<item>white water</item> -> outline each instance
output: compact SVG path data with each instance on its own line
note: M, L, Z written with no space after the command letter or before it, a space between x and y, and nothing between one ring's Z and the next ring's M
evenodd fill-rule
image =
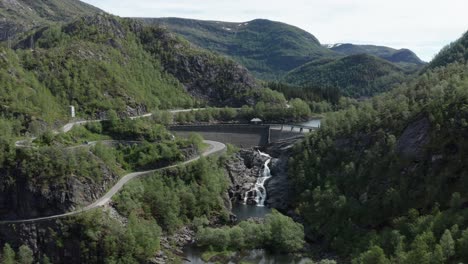
M270 177L271 179L271 174L270 169L268 165L271 161L271 157L267 154L260 151L259 150L260 155L268 158L268 159L264 164L264 168L261 176L257 178L257 181L253 189L245 193L244 202L245 203L247 203L248 195L250 193L254 191L255 191L255 201L257 205L258 206L263 207L267 197L267 192L265 187L265 183Z

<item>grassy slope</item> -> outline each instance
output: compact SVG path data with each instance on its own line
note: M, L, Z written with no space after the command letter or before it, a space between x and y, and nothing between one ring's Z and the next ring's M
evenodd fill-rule
M278 76L311 60L327 57L332 57L337 54L321 46L319 42L314 36L307 32L296 27L282 23L261 19L240 23L236 23L212 21L207 21L173 18L162 18L160 19L143 19L146 23L163 25L175 32L183 36L193 43L201 47L232 57L238 62L244 65L258 77L262 78L276 80Z

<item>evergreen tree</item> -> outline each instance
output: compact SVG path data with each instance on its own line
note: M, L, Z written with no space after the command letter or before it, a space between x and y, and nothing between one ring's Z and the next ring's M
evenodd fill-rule
M14 251L8 243L7 242L4 246L2 254L2 264L15 264L15 255L16 255Z
M32 251L28 246L24 245L21 245L18 252L18 263L21 264L32 264L34 260L33 252Z
M353 260L352 264L390 264L390 262L385 255L383 249L377 246L373 246L367 251L363 253L359 256L359 258Z
M442 248L444 258L447 259L451 258L455 253L455 243L452 237L450 230L445 230L440 240L440 245Z

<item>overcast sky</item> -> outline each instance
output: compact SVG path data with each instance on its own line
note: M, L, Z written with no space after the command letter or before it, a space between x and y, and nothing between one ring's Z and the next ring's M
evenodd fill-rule
M400 48L409 48L424 60L429 61L442 47L460 37L468 28L468 0L311 0L139 0L83 0L113 14L124 17L178 17L236 22L243 22L258 18L264 18L283 22L297 26L312 33L324 44L339 43L374 44Z

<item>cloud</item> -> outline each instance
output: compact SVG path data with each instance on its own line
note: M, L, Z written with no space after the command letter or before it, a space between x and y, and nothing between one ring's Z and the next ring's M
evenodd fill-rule
M265 18L280 21L300 27L315 35L323 43L338 43L342 42L375 44L391 46L397 48L410 48L425 60L430 60L435 53L445 45L456 39L468 29L468 17L465 13L468 8L468 1L464 0L384 0L287 0L189 0L85 0L85 1L113 14L128 17L181 17L210 20L241 22L259 18Z

